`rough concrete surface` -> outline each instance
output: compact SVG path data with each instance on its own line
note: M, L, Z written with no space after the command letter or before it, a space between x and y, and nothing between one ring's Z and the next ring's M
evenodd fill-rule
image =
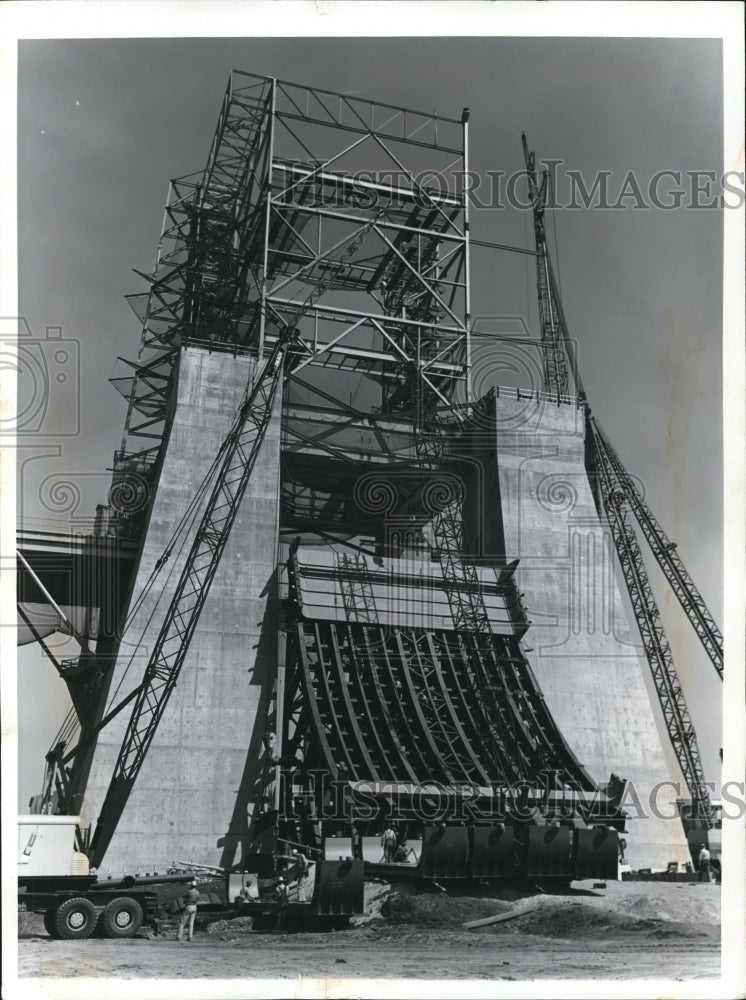
M104 870L150 870L179 859L219 865L232 863L247 829L247 811L263 761L262 738L265 732L276 628L275 578L279 492L280 392L275 410L177 683L103 864ZM139 595L204 477L227 432L248 381L254 376L254 360L190 348L181 355L175 416L140 561L134 593ZM199 521L196 517L181 547L177 546L128 630L115 667L111 690L123 697L141 675ZM121 744L128 713L124 712L100 734L86 793L85 819L95 821ZM136 652L131 644L142 634L142 643Z
M627 856L632 867L664 870L669 861L684 862L690 858L680 821L674 817L676 795L668 783L682 778L671 774L661 746L661 736L643 674L650 671L638 636L628 615L614 571L613 546L608 528L598 518L585 466L585 431L583 411L572 403L555 403L542 398L516 398L515 392L497 395L486 432L492 439L502 507L506 559L521 559L516 576L532 624L526 636L527 655L554 717L572 750L597 782L607 781L612 771L629 781L647 815L641 818L637 802L630 794ZM658 815L650 808L650 793L657 788Z

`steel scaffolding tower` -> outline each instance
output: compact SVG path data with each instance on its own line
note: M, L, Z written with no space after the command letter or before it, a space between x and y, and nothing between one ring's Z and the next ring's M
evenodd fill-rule
M156 465L167 419L171 379L181 346L198 345L221 351L265 355L292 317L308 355L298 368L334 370L367 383L368 408L384 413L408 410L413 369L445 404L460 384L469 387L468 205L459 188L467 162L468 114L457 120L235 71L230 76L206 168L172 182L153 273L144 275L150 290L129 298L143 325L138 361L126 376L112 380L129 401L125 432L115 467L148 473ZM330 393L329 381L306 372L305 391ZM308 302L308 289L324 283L324 304ZM350 407L332 387L331 394L342 413ZM360 235L364 237L351 258L344 254Z

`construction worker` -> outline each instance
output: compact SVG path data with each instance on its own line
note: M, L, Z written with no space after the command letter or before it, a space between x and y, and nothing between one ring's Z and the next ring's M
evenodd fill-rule
M625 853L627 847L627 843L625 837L619 837L618 844L619 864L626 864L626 860Z
M243 904L247 903L251 901L251 896L250 889L248 884L244 884L235 898L234 902L238 904Z
M381 843L385 862L389 863L393 863L397 844L397 836L390 824L385 830L382 836Z
M197 910L197 903L199 899L199 894L196 880L192 880L188 889L184 897L184 907L181 911L177 933L177 940L182 942L182 936L185 925L187 928L187 941L191 942L193 935L194 923Z
M307 857L297 849L293 849L292 854L297 867L296 880L298 902L305 902L305 881L309 873L309 863Z
M698 859L699 882L711 882L711 856L710 852L705 844L701 844Z
M409 849L407 840L405 839L396 846L393 860L397 863L407 863L410 849Z
M280 876L274 890L274 896L279 905L276 913L275 928L280 929L284 922L285 913L288 902L288 888L283 876Z
M362 842L360 833L358 827L353 823L350 828L350 832L352 847L352 854L354 859L362 859Z

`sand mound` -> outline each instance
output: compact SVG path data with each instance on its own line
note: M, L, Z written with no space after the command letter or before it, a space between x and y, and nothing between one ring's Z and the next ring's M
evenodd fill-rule
M407 924L433 928L459 927L465 922L509 911L514 904L495 899L460 897L453 898L442 894L413 894L394 891L385 896L380 907L380 915L388 924Z
M572 938L579 937L600 938L616 934L640 934L660 936L677 935L681 937L694 938L707 935L707 930L699 930L690 924L668 921L656 917L625 914L613 909L604 909L599 906L576 902L566 903L543 901L538 909L503 924L497 924L495 928L498 933L525 933L543 937Z
M633 916L672 921L697 923L711 925L719 925L721 920L721 894L720 887L713 884L684 883L669 885L658 885L646 883L644 891L635 885L629 893L612 892L611 897L615 909Z
M514 914L512 919L479 929L479 933L522 934L553 938L602 938L606 936L636 934L658 937L678 936L688 939L716 935L720 920L720 887L711 886L645 885L645 889L627 884L609 883L606 890L582 889L563 893L504 898L500 888L492 889L492 897L485 892L480 897L423 890L422 886L370 884L366 886L365 917L353 919L354 924L383 930L386 926L424 930L461 928L464 923L499 914Z

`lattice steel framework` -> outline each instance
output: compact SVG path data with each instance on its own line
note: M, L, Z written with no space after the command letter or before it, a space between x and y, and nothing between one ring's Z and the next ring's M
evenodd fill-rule
M271 359L272 377L261 377L248 397L256 413L243 406L224 445L223 464L140 688L92 844L93 857L102 856L118 821L179 672L263 434L279 379L279 348L292 332L298 384L336 409L346 411L330 368L364 383L368 411L408 413L412 377L443 402L468 395L469 340L468 207L459 190L466 163L468 114L458 121L234 71L230 77L205 170L172 182L154 269L143 275L150 290L129 300L142 322L141 351L127 376L112 381L129 400L124 437L114 464L114 479L137 472L154 483L171 414L175 374L182 351L192 346ZM424 169L440 186L422 183ZM294 430L285 422L285 439Z
M603 444L603 460L610 466L641 529L659 565L721 679L723 678L723 635L693 581L677 551L676 543L672 542L646 502L598 423L594 417L595 432Z
M302 746L305 753L304 768L321 767L337 780L465 782L478 785L525 783L543 786L549 773L556 784L590 791L594 784L567 746L554 723L515 636L493 634L484 610L486 629L478 634L464 621L455 629L428 629L380 625L368 568L359 557L338 560L336 571L344 603L345 621L318 621L305 618L298 595L298 567L292 554L288 566L292 610L286 674L283 744L285 761L294 761Z
M672 651L662 625L659 609L652 590L640 547L630 517L632 512L628 476L619 472L619 467L595 418L590 417L588 423L592 439L601 500L611 530L635 616L673 749L693 800L694 807L708 819L711 813L709 790L706 785L697 738L674 662Z
M379 411L408 410L412 366L444 403L469 379L468 205L459 188L467 162L468 113L458 120L232 71L205 170L172 181L154 270L144 275L150 290L129 298L144 327L138 359L127 374L112 380L129 404L122 446L115 459L115 471L150 470L156 465L169 412L173 374L181 348L193 344L217 350L265 354L291 320L308 353L300 368L336 369L370 384L377 395ZM303 382L305 391L330 393L329 375ZM307 291L324 283L324 303L312 301Z
M564 315L561 299L548 248L545 224L545 214L548 192L548 173L544 172L539 182L536 167L535 153L529 150L525 134L522 134L522 142L532 208L536 254L537 287L543 362L543 388L547 393L568 396L572 382L577 395L583 399L585 395Z

